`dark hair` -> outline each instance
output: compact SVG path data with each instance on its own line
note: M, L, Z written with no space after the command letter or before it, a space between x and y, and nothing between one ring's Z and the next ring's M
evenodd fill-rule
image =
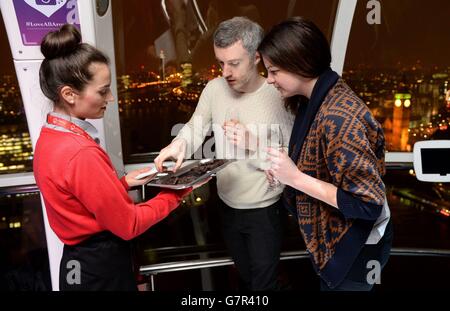
M330 46L325 36L314 23L302 17L293 17L274 26L266 35L259 46L258 51L273 64L283 70L308 78L315 78L319 76L329 68L330 68L331 58ZM285 100L286 107L296 111L299 104L307 99L302 96L295 96Z
M89 66L93 63L101 63L109 65L109 61L106 55L94 47L85 43L81 43L81 34L75 26L69 24L65 24L58 30L50 32L44 37L41 43L41 51L45 58L42 63L40 68L39 75L40 86L43 94L58 105L60 98L59 92L62 87L69 86L79 91L83 91L84 87L93 79L93 73L89 70Z

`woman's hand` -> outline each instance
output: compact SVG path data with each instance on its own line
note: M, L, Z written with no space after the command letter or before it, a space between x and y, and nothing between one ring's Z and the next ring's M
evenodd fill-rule
M337 187L332 184L310 176L300 171L295 164L290 158L285 151L281 151L272 148L268 148L268 158L271 163L270 173L282 183L288 185L330 205L337 208Z
M156 176L157 173L148 176L148 177L141 179L135 179L135 177L142 173L149 171L149 168L142 168L144 169L140 169L129 172L125 177L125 179L129 187L131 187L143 185L147 183Z
M282 151L272 148L267 148L268 155L268 159L271 163L271 167L269 172L272 176L283 184L288 185L292 187L295 183L295 181L299 176L300 172L295 164L284 150Z

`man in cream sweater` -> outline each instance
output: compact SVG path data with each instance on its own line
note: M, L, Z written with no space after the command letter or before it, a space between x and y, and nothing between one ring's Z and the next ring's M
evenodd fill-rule
M176 160L175 170L180 167L184 159L190 157L202 144L207 133L212 129L214 133L216 153L216 158L229 158L230 144L235 147L238 160L230 164L217 174L217 182L218 194L221 200L221 211L224 239L247 290L273 290L277 288L277 280L281 233L279 214L279 201L283 186L270 187L265 171L264 162L258 156L261 152L261 129L277 127L281 129L283 144L288 144L294 118L285 108L278 91L259 74L257 67L261 59L256 50L263 37L263 30L259 25L243 17L235 17L220 24L214 34L214 47L215 55L222 69L223 76L208 83L202 93L194 114L170 145L161 150L160 154L155 160L156 167L161 171L163 162L170 158Z

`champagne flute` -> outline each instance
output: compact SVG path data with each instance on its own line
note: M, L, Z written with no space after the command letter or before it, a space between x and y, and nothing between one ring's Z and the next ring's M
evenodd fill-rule
M238 108L234 106L229 106L231 107L228 107L225 114L224 123L232 123L236 124L240 122L239 114L239 110ZM225 146L224 144L226 158L231 159L237 159L238 155L237 154L237 146L236 146L232 143L225 137Z
M226 111L225 118L224 122L230 122L239 123L239 110L238 108L234 106L230 106Z
M285 146L284 145L282 132L281 127L279 124L271 124L270 127L267 132L267 147L278 150L279 151L283 151ZM271 179L273 180L269 180L269 184L268 191L272 191L279 187L282 184L275 178ZM266 158L268 169L270 169L270 164L268 160Z

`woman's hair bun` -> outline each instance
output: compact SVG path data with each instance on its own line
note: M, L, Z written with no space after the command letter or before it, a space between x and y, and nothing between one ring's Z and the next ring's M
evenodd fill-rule
M58 30L50 32L44 37L41 43L41 52L47 60L63 57L72 53L78 48L81 42L81 34L78 29L74 26L70 24L66 24Z

